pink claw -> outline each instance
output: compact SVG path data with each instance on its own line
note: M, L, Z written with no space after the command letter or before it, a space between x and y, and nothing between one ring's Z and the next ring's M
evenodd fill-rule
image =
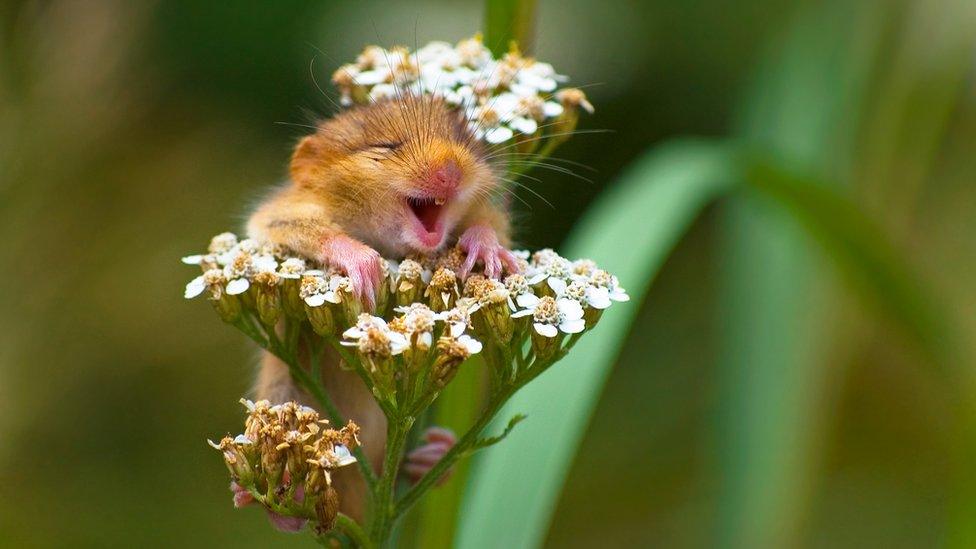
M484 264L484 272L487 277L496 279L500 278L504 270L515 273L520 271L519 264L516 257L509 251L500 245L495 231L487 225L474 225L464 232L458 242L459 246L467 255L461 269L461 277L465 279L479 260Z
M425 433L424 437L427 443L415 449L406 456L406 462L403 467L403 471L413 483L417 482L433 468L436 464L456 443L456 437L450 430L438 427L431 427ZM450 476L454 469L446 473L437 481L438 485L443 484Z
M381 281L381 269L380 265L381 257L375 250L350 237L343 235L337 235L326 239L323 243L321 261L326 264L336 267L344 271L351 281L357 298L361 299L370 311L375 307L377 291Z

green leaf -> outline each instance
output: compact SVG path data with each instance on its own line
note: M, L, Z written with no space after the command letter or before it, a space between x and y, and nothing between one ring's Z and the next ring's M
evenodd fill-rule
M864 302L900 326L923 354L934 364L949 365L952 346L947 339L952 330L944 324L945 311L937 309L936 300L878 224L849 198L816 179L795 174L772 162L756 160L747 168L746 179L750 186L764 197L775 202L805 229L806 234L814 239L855 289Z
M582 219L571 236L564 255L589 257L617 275L632 297L631 302L614 306L604 314L599 326L585 336L565 359L517 394L501 412L502 417L517 410L528 413L529 419L503 443L479 455L465 500L456 545L463 548L528 547L539 546L545 535L560 489L606 379L618 355L649 286L667 256L705 206L730 187L729 173L734 171L730 155L723 147L707 142L687 141L671 144L645 156L614 184Z
M885 168L918 177L910 155L870 155L877 150L893 151L889 143L897 115L890 107L909 94L888 83L875 90L871 78L883 71L885 40L902 44L898 33L917 24L915 16L903 27L884 3L853 3L836 0L803 8L783 39L772 46L741 112L737 136L764 155L743 166L753 196L730 205L722 219L723 306L719 314L725 327L720 364L722 395L719 415L720 497L716 543L732 547L796 546L815 485L829 411L854 339L869 334L863 328L840 325L846 301L833 282L831 267L837 268L862 302L895 323L932 363L949 365L955 352L945 312L879 223L853 200L853 196L885 196L885 210L897 209L898 190L877 163L894 161ZM929 120L911 126L907 149L926 151L947 110L943 81L923 108ZM919 43L931 43L932 27L940 26L938 48L972 35L949 25L921 24L915 33ZM947 20L971 21L946 5L923 11ZM869 143L878 149L866 151L860 140L867 129L882 128ZM899 84L916 77L895 66L892 81ZM950 63L970 58L971 47L960 47ZM957 84L966 72L958 72L944 80ZM932 88L933 74L917 75ZM864 114L879 112L874 120ZM823 253L810 253L814 245Z
M478 450L486 448L504 440L511 432L517 424L524 420L527 416L523 414L515 414L509 421L503 432L498 435L490 437L486 437L478 440L473 446L470 452L474 452Z

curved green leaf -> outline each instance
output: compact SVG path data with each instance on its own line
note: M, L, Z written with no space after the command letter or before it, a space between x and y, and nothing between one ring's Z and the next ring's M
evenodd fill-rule
M566 359L517 394L499 415L502 419L518 412L529 416L501 445L487 450L475 464L465 501L456 545L463 548L534 547L542 542L561 487L599 395L648 288L670 251L706 205L731 186L730 172L734 173L731 156L724 147L711 143L686 141L665 146L643 158L587 213L571 236L564 255L571 257L590 257L619 276L633 298L630 303L618 305L606 313L595 331L581 340Z

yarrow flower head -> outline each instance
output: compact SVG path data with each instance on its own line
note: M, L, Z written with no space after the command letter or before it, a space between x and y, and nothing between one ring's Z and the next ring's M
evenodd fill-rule
M578 109L592 112L593 108L582 91L575 88L558 88L569 78L556 72L552 65L524 56L514 47L498 60L484 44L480 34L452 45L445 42L432 42L413 52L403 47L383 48L368 45L354 62L340 67L333 75L332 80L339 90L341 103L346 106L401 97L406 94L429 95L442 98L462 111L476 137L492 144L501 144L520 136L537 135L543 126L550 125L565 134L569 122L575 127Z
M233 437L229 435L216 442L208 440L210 446L220 451L232 478L232 486L235 490L235 501L247 502L257 498L266 503L264 492L276 487L276 510L298 509L300 513L292 518L297 529L304 525L304 517L299 510L310 503L315 509L319 528L327 530L332 528L338 509L339 495L332 486L332 472L357 461L352 453L359 445L359 427L351 421L340 429L327 428L328 423L313 409L293 401L272 406L267 400L253 401L241 399L247 411L243 433ZM277 516L279 520L286 521L286 517Z
M585 328L583 317L584 311L579 302L565 297L555 298L548 296L543 296L533 305L525 309L512 314L512 318L517 318L532 315L534 330L539 334L546 337L555 337L561 332L569 334L581 333Z
M342 345L355 346L364 354L381 357L388 357L400 354L409 347L409 343L404 335L391 329L384 319L364 313L359 316L357 324L343 332L343 337L349 341L344 341Z
M615 302L630 299L615 277L589 260L569 261L552 250L512 253L519 264L510 266L503 281L485 275L485 266L477 265L463 280L457 273L466 271L467 254L456 246L437 256L382 261L375 305L367 314L348 275L333 265L322 265L309 258L294 257L282 248L224 233L212 239L207 253L183 259L203 272L186 284L185 297L206 296L221 317L287 364L297 384L326 409L330 409L328 389L317 382L326 352L338 355L340 368L355 371L387 418L422 416L472 355L481 353L493 395L509 395L564 356L584 332L595 327L604 311ZM209 442L221 454L231 476L235 506L255 502L269 507L274 524L295 532L311 521L319 534L327 533L337 525L340 494L332 478L337 469L357 463L359 428L352 422L336 430L313 409L298 403L241 400L247 411L243 432ZM494 444L505 435L478 440L478 444ZM366 475L369 470L365 462L358 464Z

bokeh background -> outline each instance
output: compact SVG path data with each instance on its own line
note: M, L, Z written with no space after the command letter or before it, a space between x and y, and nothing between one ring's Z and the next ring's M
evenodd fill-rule
M578 136L557 155L588 165L587 182L543 171L532 185L552 206L528 193L518 213L519 238L526 247L559 246L581 213L639 157L673 137L698 136L761 143L794 167L826 177L878 226L936 314L938 341L954 346L949 370L937 366L863 291L886 281L847 282L830 254L800 238L787 247L767 241L793 229L765 221L783 215L727 198L707 208L674 250L651 287L576 458L546 541L548 546L930 547L948 543L954 524L976 520L957 504L959 448L970 444L957 396L976 337L976 80L976 15L970 0L858 0L853 2L614 0L540 1L535 52L586 89L598 111L582 125L613 132ZM223 465L204 441L239 424L238 398L249 389L256 352L202 304L183 302L182 287L193 274L177 258L204 247L210 235L239 226L262 191L282 178L290 149L308 121L332 111L315 82L325 88L333 68L369 43L413 45L435 39L458 40L481 28L481 2L318 2L89 1L4 2L0 9L0 317L0 545L12 547L308 546L310 539L275 533L256 509L232 510Z

